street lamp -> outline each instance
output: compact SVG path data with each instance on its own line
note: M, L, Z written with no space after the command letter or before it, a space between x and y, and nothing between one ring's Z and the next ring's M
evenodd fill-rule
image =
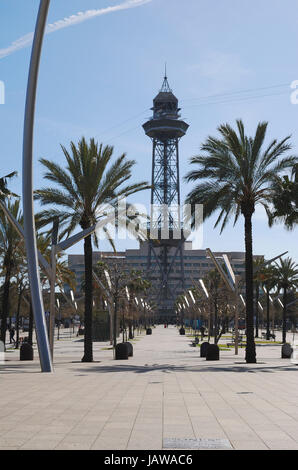
M204 292L207 298L208 300L209 298L209 294L206 288L203 280L201 278L199 281Z
M246 304L245 301L241 293L239 296L245 308Z
M191 290L188 291L191 298L194 304L196 303L195 299Z

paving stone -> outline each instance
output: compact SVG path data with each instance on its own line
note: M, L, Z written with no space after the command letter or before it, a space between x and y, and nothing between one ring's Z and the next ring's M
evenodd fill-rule
M225 448L242 449L298 449L298 405L297 400L298 378L298 366L294 366L289 360L280 358L280 344L257 348L258 364L246 364L244 358L245 350L240 350L237 358L232 351L222 351L220 360L215 363L206 362L189 347L190 337L179 335L175 327L156 327L150 336L140 335L134 345L134 356L124 363L113 360L112 351L101 349L110 346L108 342L94 343L94 363L81 363L83 341L66 339L55 344L55 374L40 374L37 351L31 364L20 363L17 352L10 353L10 358L1 371L0 424L0 448L23 449L63 449L67 450L100 449L150 449L163 450L165 443L180 448L184 445L211 448L221 445Z

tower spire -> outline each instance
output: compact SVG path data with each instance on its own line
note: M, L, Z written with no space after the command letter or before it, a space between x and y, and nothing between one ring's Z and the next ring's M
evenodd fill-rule
M164 78L161 90L159 91L163 92L167 92L166 93L172 92L172 91L169 85L167 77L167 65L165 61L165 71Z

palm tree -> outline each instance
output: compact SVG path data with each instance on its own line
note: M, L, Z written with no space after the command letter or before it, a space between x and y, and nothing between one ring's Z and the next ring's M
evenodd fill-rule
M20 237L2 210L0 212L0 252L3 258L2 265L4 281L3 287L1 321L1 329L0 340L5 344L7 321L9 313L9 295L11 280L16 263L16 260L18 256L18 249L21 242ZM22 216L20 212L20 201L17 199L14 203L8 200L7 207L10 212L19 223L22 224Z
M274 185L274 194L272 202L273 202L274 208L270 215L270 225L278 221L283 221L285 226L288 230L292 230L298 223L298 164L293 166L291 178L287 175L277 178L277 179Z
M84 230L93 226L99 219L105 217L107 205L114 206L119 198L127 196L141 190L149 188L147 183L143 182L130 185L125 185L131 177L131 170L135 163L133 160L127 160L124 153L112 163L113 147L109 146L98 145L93 138L89 143L83 137L76 146L72 141L70 145L71 151L62 146L67 165L65 169L56 163L46 159L39 160L46 169L45 178L57 185L57 187L44 188L36 192L36 198L44 205L52 205L50 209L42 213L38 220L46 224L58 216L60 223L65 229L60 236L69 235L79 226ZM92 307L93 303L92 280L92 238L90 234L84 240L85 278L85 329L83 362L89 362L93 361L92 338ZM98 241L95 233L94 240L96 245Z
M15 171L3 177L0 177L0 198L2 199L13 196L13 197L17 197L17 195L10 191L7 187L7 180L12 178L18 174Z
M134 335L134 330L133 332L135 326L134 322L133 307L133 301L136 296L142 295L146 296L147 291L149 290L152 285L150 281L149 281L143 277L143 272L138 270L131 270L129 274L129 279L127 285L128 290L129 294L129 301L128 299L129 311L128 325L129 335L129 339L133 339Z
M286 341L286 331L287 311L288 295L290 290L297 288L298 284L298 266L289 256L288 258L279 260L279 263L275 263L276 269L276 276L277 286L279 290L282 289L283 291L283 302L282 337L282 342L285 343Z
M270 291L275 288L277 284L277 280L276 269L274 265L270 265L262 268L259 272L259 279L262 283L262 287L266 297L266 339L270 341Z
M242 120L236 120L237 131L227 124L219 126L220 138L208 137L206 141L201 148L204 154L191 158L190 163L199 167L189 172L185 177L186 181L199 181L197 186L189 193L186 202L192 204L204 204L204 215L205 219L219 209L219 213L214 227L221 223L221 232L226 225L231 215L234 215L234 226L241 214L244 218L245 242L245 270L246 292L246 331L247 335L246 358L246 363L256 363L256 357L253 322L253 259L252 218L256 204L261 204L267 212L273 195L272 187L278 175L283 171L293 167L298 158L293 156L283 157L291 148L288 137L280 141L273 140L268 147L263 150L264 143L268 122L259 123L254 137L247 137Z
M259 257L253 260L254 279L255 289L255 323L256 321L255 328L256 328L255 337L258 338L259 334L259 297L260 283L262 280L262 269L261 269L264 264L264 260L263 257Z

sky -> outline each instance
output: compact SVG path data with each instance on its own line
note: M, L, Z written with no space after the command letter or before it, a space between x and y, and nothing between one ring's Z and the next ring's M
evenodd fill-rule
M259 121L269 121L267 142L291 135L292 153L298 154L298 106L291 102L291 83L298 78L297 54L298 34L298 8L292 0L220 0L97 0L51 0L40 68L36 112L34 148L34 184L36 189L46 186L39 158L48 158L65 165L60 145L69 146L70 141L77 142L83 136L114 146L115 157L124 152L136 162L133 172L133 181L151 180L152 149L150 140L144 133L142 125L151 115L152 101L161 87L166 63L169 83L182 109L182 118L190 125L187 134L180 142L180 168L182 201L192 187L192 183L186 184L182 178L190 169L189 159L200 152L200 147L209 135L216 136L219 124L226 123L234 125L237 118L243 119L248 134L253 135ZM0 141L1 175L17 170L19 175L9 186L20 195L22 191L22 139L25 99L32 38L39 4L39 0L0 0L0 81L5 85L5 103L0 105ZM297 229L289 233L281 224L269 229L264 211L258 206L253 218L254 253L264 255L268 259L287 250L289 255L298 263ZM215 251L244 251L243 221L241 217L234 228L231 222L221 235L219 228L213 229L215 217L204 222L203 249L208 247ZM131 202L149 205L150 190L130 198ZM117 250L137 247L137 242L130 240L116 241ZM82 243L70 249L68 253L82 252ZM102 242L101 249L109 249L107 242Z

